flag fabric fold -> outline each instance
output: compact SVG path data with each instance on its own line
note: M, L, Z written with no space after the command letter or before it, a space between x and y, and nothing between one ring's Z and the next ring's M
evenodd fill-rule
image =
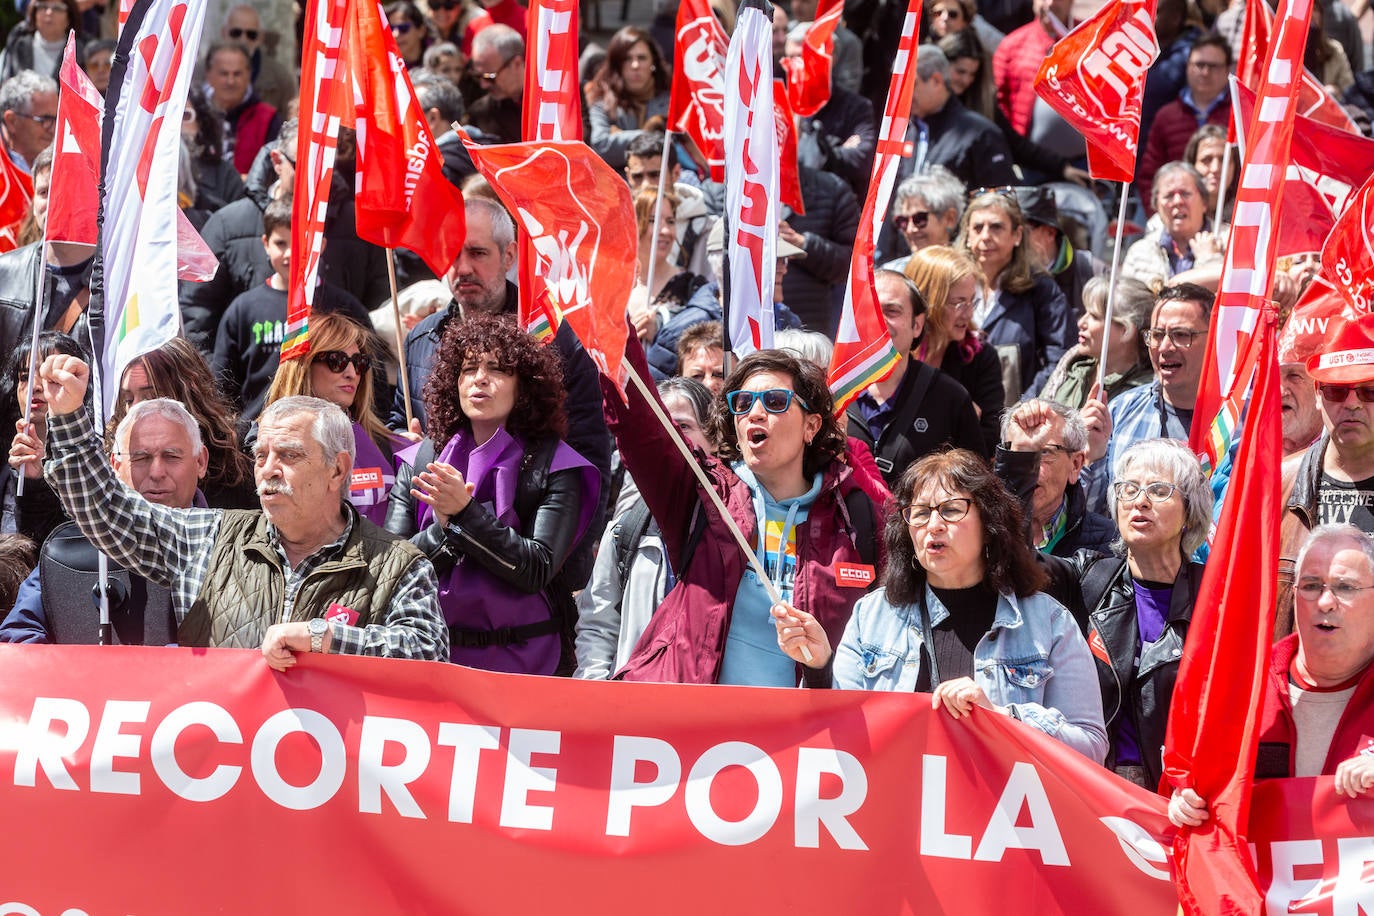
M773 99L779 158L779 201L799 215L805 215L805 205L800 186L797 151L796 121L790 108L785 82L775 79Z
M842 415L851 401L869 385L887 376L902 356L894 348L876 296L873 256L876 242L894 186L900 158L908 154L905 139L910 118L910 99L914 88L917 28L921 16L922 0L909 0L881 121L872 173L853 248L843 309L827 378L835 400L835 414Z
M1083 136L1087 145L1088 172L1096 179L1130 183L1134 178L1145 76L1160 51L1154 27L1157 0L1112 0L1053 45L1035 80L1035 92Z
M1264 80L1263 65L1267 58L1273 30L1274 14L1267 4L1247 4L1244 9L1241 43L1242 52L1235 68L1235 77L1255 94L1260 93ZM1298 115L1357 136L1363 136L1339 102L1326 92L1321 82L1309 71L1303 68L1296 110ZM1233 108L1233 125L1239 124Z
M802 117L813 116L830 101L834 43L833 35L840 22L844 9L843 0L821 0L817 7L814 20L806 34L799 57L784 57L781 62L786 78L787 95L789 104L794 113Z
M11 160L4 142L0 139L0 254L19 247L18 239L22 223L31 203L33 194L31 177L25 173Z
M727 347L741 358L759 349L772 348L774 327L773 293L776 265L780 158L773 101L772 22L769 7L761 0L746 0L741 6L726 61L725 136L725 252L728 280L725 297Z
M350 28L348 58L353 71L357 154L355 211L357 236L385 248L404 247L416 253L437 276L443 276L459 254L465 236L462 194L443 176L441 155L419 103L381 6L373 0L358 0L356 15L348 18Z
M693 141L708 164L711 180L723 183L725 160L724 134L726 85L725 79L728 39L707 0L680 0L675 27L674 67L667 124L670 130L685 132Z
M102 128L101 163L102 180L100 257L104 284L103 311L93 306L90 323L99 355L104 417L111 414L123 370L131 361L181 333L177 293L179 217L177 174L181 144L182 116L198 51L205 11L202 0L135 0L119 40L106 96L107 108Z
M1321 272L1331 280L1353 314L1368 314L1374 301L1374 175L1370 176L1358 191L1345 211L1335 222L1322 250Z
M516 220L519 229L528 234L535 261L533 273L555 310L571 327L603 374L621 384L626 334L625 308L636 281L637 240L636 226L628 184L583 142L552 141L480 146L461 135L475 165Z
M101 130L104 101L76 60L74 32L69 34L59 74L60 88L45 229L47 241L96 246L98 233L99 189Z

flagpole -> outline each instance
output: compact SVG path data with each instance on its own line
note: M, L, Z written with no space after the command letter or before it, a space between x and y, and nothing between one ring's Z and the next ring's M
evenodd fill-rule
M394 249L387 247L385 251L394 322L394 332L399 364L399 379L402 390L406 416L406 427L408 431L413 420L413 414L409 384L401 317L399 308Z
M1108 291L1104 313L1101 351L1098 362L1096 383L1101 398L1105 403L1106 395L1104 384L1105 371L1110 340L1114 306L1117 289L1117 283L1122 256L1121 248L1123 240L1130 186L1130 182L1121 182L1121 199L1119 208Z
M1230 155L1233 146L1228 142L1224 144L1215 211L1212 229L1213 233L1218 233L1220 229L1227 190Z
M731 297L729 241L730 236L729 216L727 212L721 215L722 237L722 265L719 280L722 310L723 351L722 366L723 374L728 377L734 366L730 320L730 303Z
M655 268L658 235L661 227L661 204L664 199L666 180L669 170L672 130L665 130L662 155L660 159L660 169L653 221L648 270L646 276L646 308L653 309Z
M768 594L770 601L774 604L783 604L784 600L762 563L722 501L713 484L690 450L674 422L666 415L657 395L640 376L632 362L628 359L621 363L629 378L639 390L697 478L701 489L715 508ZM806 662L812 661L811 653L803 646L802 651Z

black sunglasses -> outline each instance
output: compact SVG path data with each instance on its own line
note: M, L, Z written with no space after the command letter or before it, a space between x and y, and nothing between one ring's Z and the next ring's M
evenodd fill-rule
M233 40L237 40L244 38L250 41L254 41L258 40L260 34L259 30L253 29L245 29L236 27L227 29L226 33L229 38Z
M432 10L442 10L446 11L460 8L462 4L459 0L432 0L430 5Z
M359 375L365 374L370 370L372 362L371 357L361 352L351 356L339 350L330 350L316 354L311 362L322 363L333 373L343 373L350 364L355 367Z
M909 225L918 230L923 230L927 227L930 215L930 211L921 211L908 215L901 215L894 217L893 222L895 228L900 232L905 232Z

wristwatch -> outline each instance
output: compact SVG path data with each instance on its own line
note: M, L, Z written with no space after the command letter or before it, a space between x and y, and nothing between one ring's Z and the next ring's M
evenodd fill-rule
M311 618L307 623L308 630L311 640L310 651L313 653L319 653L323 651L323 638L329 631L329 623L323 618Z

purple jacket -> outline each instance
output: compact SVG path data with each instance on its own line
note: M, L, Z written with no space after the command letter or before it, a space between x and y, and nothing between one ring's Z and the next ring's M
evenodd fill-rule
M655 613L626 665L615 677L627 680L678 683L714 683L719 673L733 602L747 562L714 507L699 494L697 479L639 391L631 387L628 408L611 388L605 397L607 421L619 444L623 461L661 529L670 563L678 580ZM818 618L833 645L838 645L855 603L865 594L865 587L836 585L836 563L863 564L844 497L858 488L847 465L834 461L825 469L821 491L805 522L797 528L798 565L792 602ZM757 521L749 488L725 463L698 456L728 510L752 544L757 539ZM698 505L708 521L684 571L681 559Z

